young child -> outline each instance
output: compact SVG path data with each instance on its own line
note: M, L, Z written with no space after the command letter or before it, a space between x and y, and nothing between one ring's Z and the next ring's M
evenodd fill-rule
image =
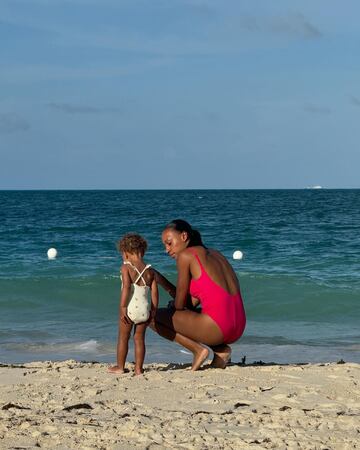
M109 372L116 373L123 373L128 350L128 343L133 326L135 327L134 334L135 360L135 374L139 375L143 373L143 365L145 354L145 335L146 329L150 321L154 318L158 304L158 288L156 283L154 270L142 260L147 248L147 241L139 235L134 233L127 233L118 243L118 250L122 254L123 262L121 269L122 287L120 299L119 322L119 330L117 348L117 365L109 368ZM149 291L151 291L151 306L149 303Z

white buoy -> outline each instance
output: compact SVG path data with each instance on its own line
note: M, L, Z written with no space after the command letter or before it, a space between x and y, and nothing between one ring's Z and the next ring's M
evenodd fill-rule
M52 248L48 249L47 253L48 259L55 259L57 256L57 250L55 248Z
M233 259L237 260L241 260L243 257L243 252L239 250L235 250L237 251L234 251L233 255Z

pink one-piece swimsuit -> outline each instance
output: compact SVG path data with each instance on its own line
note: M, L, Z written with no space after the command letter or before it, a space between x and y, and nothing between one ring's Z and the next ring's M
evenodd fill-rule
M224 343L229 344L234 342L240 338L244 331L246 323L246 317L242 299L241 293L231 294L211 279L205 270L197 254L192 251L200 266L201 274L199 278L190 280L190 295L196 298L200 301L203 313L211 317L219 327L223 334Z

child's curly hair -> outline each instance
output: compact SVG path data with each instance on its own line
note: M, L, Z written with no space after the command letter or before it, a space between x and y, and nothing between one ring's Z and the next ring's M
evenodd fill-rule
M119 240L117 244L117 248L119 252L125 252L131 254L139 254L143 257L148 247L147 241L143 237L138 234L134 233L127 233Z

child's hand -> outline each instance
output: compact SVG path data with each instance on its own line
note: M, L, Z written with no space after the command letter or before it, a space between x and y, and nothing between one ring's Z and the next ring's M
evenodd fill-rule
M127 314L127 307L121 307L120 321L125 324L130 324L132 323L130 319Z

